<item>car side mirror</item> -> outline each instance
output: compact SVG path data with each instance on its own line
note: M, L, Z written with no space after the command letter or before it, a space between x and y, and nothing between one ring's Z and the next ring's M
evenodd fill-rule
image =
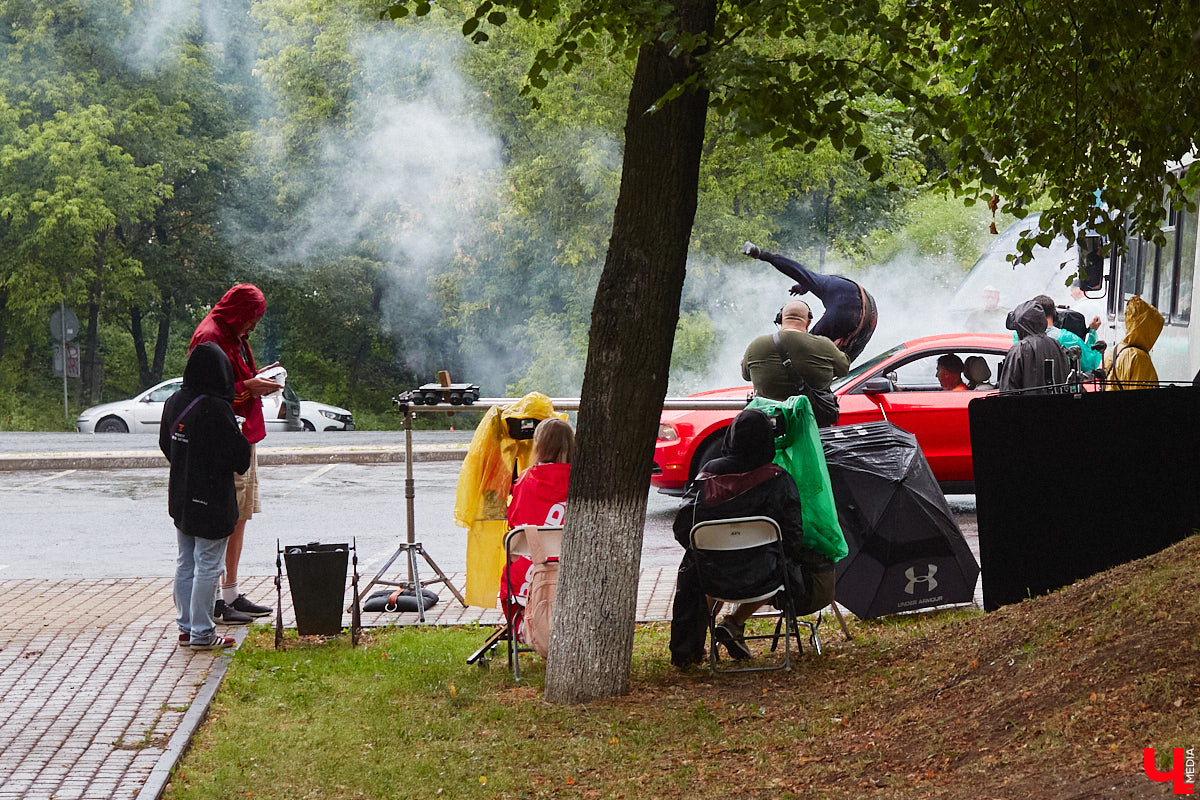
M880 376L872 378L866 381L861 392L868 395L889 393L894 390L893 382L887 377Z

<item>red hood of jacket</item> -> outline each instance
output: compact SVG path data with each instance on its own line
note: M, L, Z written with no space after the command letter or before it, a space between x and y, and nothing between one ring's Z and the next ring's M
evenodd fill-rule
M251 444L265 438L265 426L260 398L244 390L244 381L257 373L254 358L245 335L239 336L237 332L247 323L262 316L266 308L265 296L259 288L251 284L238 284L229 289L197 327L190 342L189 351L202 342L210 341L219 345L232 362L235 381L235 396L233 404L235 412L246 420L242 430Z
M533 466L520 476L513 488L512 501L508 507L507 516L510 526L529 524L533 525L562 526L571 465L564 463L548 463Z

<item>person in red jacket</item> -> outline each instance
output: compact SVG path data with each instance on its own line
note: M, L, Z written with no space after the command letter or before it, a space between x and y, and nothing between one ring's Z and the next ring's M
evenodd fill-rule
M561 419L550 417L537 424L533 437L534 465L522 473L514 485L507 515L510 528L525 525L556 527L563 526L575 434L569 424ZM500 599L507 621L516 628L518 641L523 641L522 628L525 601L528 595L528 573L532 564L529 558L521 556L505 567L501 577ZM510 602L510 596L515 597L515 602Z
M241 431L251 445L250 465L245 474L235 476L239 516L225 551L225 574L215 604L214 619L229 624L248 624L253 617L268 616L273 609L252 602L238 591L237 578L246 522L257 512L261 512L254 446L266 436L261 397L281 389L282 385L260 376L247 338L266 311L265 297L259 288L251 284L238 284L229 289L196 328L190 341L189 352L202 342L214 342L228 356L233 368L235 381L233 407L235 414L243 419ZM277 366L277 362L262 369Z

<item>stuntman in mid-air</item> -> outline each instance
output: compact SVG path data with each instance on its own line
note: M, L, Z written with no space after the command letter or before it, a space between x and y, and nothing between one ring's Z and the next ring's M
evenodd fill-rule
M820 299L826 311L809 332L832 340L837 347L845 353L851 363L860 355L873 334L877 323L877 308L873 297L857 283L842 276L814 273L785 257L764 251L748 240L741 249L744 255L766 261L795 282L789 291L793 296L811 292Z

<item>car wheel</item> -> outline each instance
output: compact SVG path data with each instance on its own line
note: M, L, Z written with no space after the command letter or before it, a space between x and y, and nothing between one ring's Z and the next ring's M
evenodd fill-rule
M315 432L315 427L311 423L306 420L301 420L302 427L303 431L308 432Z
M689 481L695 477L705 463L720 456L725 430L723 429L708 438L698 447L689 472Z
M129 433L128 427L124 421L116 417L106 417L98 422L95 428L96 433Z

